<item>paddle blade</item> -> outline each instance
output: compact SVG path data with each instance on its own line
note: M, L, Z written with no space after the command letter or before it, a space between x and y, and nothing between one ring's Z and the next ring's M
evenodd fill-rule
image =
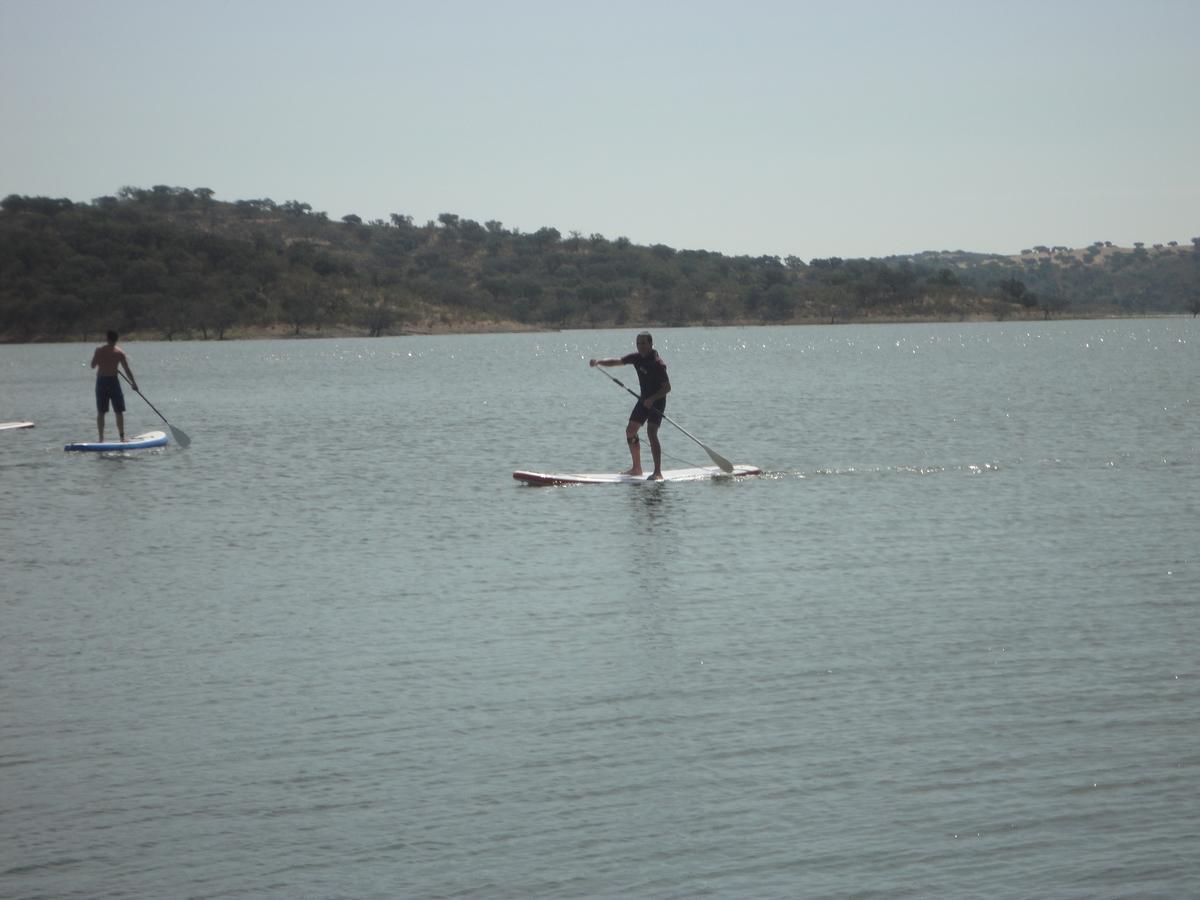
M730 474L734 472L734 466L730 461L706 446L702 445L704 449L712 461L725 473Z
M662 417L705 451L712 461L724 472L728 474L732 474L734 470L733 464L728 460L713 450L685 429L664 413L661 413Z
M173 438L178 445L182 448L186 448L190 445L191 441L190 437L182 430L172 425L167 425L170 429Z

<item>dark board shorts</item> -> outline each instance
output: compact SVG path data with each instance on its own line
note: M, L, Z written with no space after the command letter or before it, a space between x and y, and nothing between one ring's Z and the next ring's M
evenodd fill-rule
M95 392L98 413L108 413L110 401L114 412L123 414L126 409L119 376L97 376Z

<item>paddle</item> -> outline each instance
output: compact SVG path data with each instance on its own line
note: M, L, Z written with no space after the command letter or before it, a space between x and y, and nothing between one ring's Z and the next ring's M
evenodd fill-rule
M117 372L151 408L168 427L170 429L172 436L181 448L185 448L189 446L191 441L190 437L182 430L171 424L140 390L133 386L128 377L123 372L119 371Z
M662 417L702 448L710 458L723 472L730 473L734 471L733 464L680 426L664 413L660 413ZM594 366L607 377L636 398L641 399L639 395L606 371L600 365Z

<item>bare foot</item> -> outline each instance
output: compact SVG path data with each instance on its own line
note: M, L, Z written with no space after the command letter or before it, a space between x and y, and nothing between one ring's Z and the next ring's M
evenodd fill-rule
M661 471L656 471L650 476L651 480L660 481L665 480L663 475Z
M620 474L631 476L641 476L645 473L639 468L632 468Z

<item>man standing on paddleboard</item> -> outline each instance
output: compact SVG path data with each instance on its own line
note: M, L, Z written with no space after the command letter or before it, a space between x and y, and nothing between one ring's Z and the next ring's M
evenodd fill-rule
M119 367L123 367L132 388L137 391L137 384L128 362L125 352L117 345L118 335L117 331L109 330L106 335L107 344L96 348L91 363L91 368L97 369L95 392L98 413L97 417L98 439L99 443L104 443L105 418L111 402L114 412L120 440L126 441L123 415L125 411L125 404L119 376Z
M661 459L661 447L658 434L666 404L666 396L671 390L665 363L653 347L652 337L649 332L642 332L636 336L637 352L616 358L590 359L590 367L603 366L634 365L638 374L640 385L640 396L631 414L626 430L626 437L632 459L632 467L626 474L637 476L643 474L638 433L642 424L648 423L647 428L654 463L653 480L662 480Z

